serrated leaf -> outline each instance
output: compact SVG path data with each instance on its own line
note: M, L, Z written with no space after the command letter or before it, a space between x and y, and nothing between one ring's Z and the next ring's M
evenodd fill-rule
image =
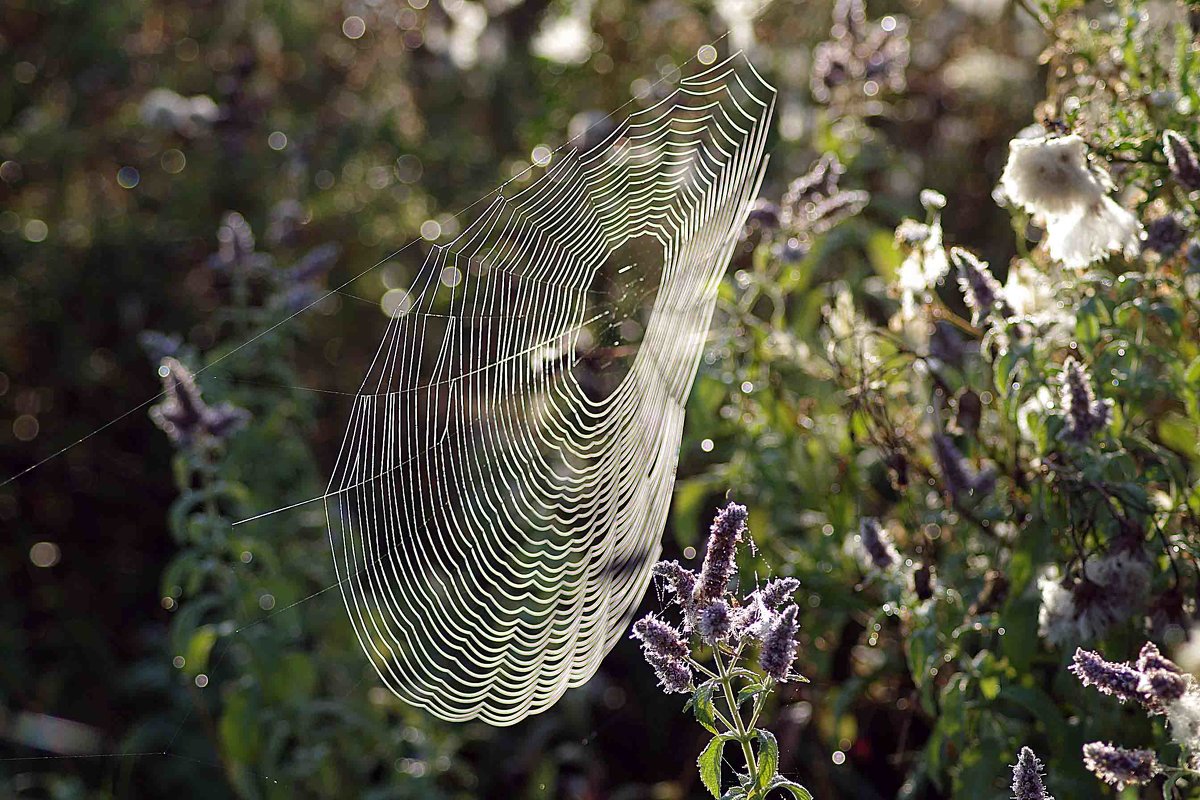
M701 725L714 734L718 732L715 720L715 711L712 697L716 687L709 681L697 688L693 696L693 708L694 716Z
M737 702L739 707L747 700L752 698L761 693L766 691L766 687L759 683L754 683L745 686L740 689L737 695Z
M777 740L771 732L763 729L758 729L755 733L760 744L757 761L757 785L765 789L776 776L778 770L779 756L779 749Z
M701 780L714 798L721 798L721 771L725 738L717 735L708 744L697 759L697 764Z
M779 776L771 782L767 789L770 791L781 789L787 791L797 800L813 800L813 795L802 785Z

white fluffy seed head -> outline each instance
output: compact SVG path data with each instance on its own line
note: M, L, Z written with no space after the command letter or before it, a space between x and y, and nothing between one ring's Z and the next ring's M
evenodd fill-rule
M1062 136L1011 140L1009 157L1000 180L1002 191L1010 200L1030 213L1046 228L1046 249L1051 258L1073 269L1080 269L1117 251L1133 258L1138 252L1143 229L1134 215L1106 196L1114 188L1107 175L1089 162L1087 146L1079 136Z
M1108 197L1101 196L1092 203L1078 208L1069 214L1047 217L1046 222L1047 236L1046 245L1049 256L1070 269L1082 269L1092 262L1105 258L1112 252L1120 252L1130 259L1138 254L1142 228L1135 216Z
M1062 137L1042 137L1011 140L1008 160L1001 177L1001 185L1008 198L1032 214L1044 216L1054 216L1068 213L1083 205L1094 202L1105 194L1107 186L1088 165L1086 145L1080 137L1073 135Z

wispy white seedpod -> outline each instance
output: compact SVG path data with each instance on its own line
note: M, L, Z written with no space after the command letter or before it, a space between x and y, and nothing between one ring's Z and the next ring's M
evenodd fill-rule
M1000 183L1004 196L1031 214L1047 229L1046 250L1052 258L1071 268L1081 268L1114 252L1121 252L1131 257L1138 253L1142 230L1135 216L1106 196L1114 188L1107 175L1089 162L1087 146L1079 136L1072 135L1059 137L1018 138L1010 142L1010 152Z

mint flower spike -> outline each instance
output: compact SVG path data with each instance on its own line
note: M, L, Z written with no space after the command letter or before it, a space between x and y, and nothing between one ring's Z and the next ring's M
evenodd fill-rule
M977 327L995 313L1005 316L1011 316L1011 310L1004 296L1004 292L997 280L988 269L987 264L963 248L956 247L951 249L951 257L958 269L958 282L966 304L972 312L972 324Z
M955 497L989 494L995 486L995 472L989 469L977 471L972 468L964 454L946 434L939 432L933 435L933 447L935 458L938 464L943 484L946 490Z
M792 663L796 655L797 644L795 639L798 628L797 616L799 608L793 603L773 620L764 638L760 658L760 666L769 676L782 683L787 681Z
M776 610L792 599L800 586L800 580L789 577L769 580L758 593L767 609Z
M1141 649L1136 665L1138 670L1145 672L1153 670L1162 670L1182 675L1183 671L1177 664L1161 655L1159 648L1153 642L1146 642Z
M885 572L898 563L900 557L891 541L889 534L884 530L877 519L870 517L864 517L860 522L859 543L871 566L880 571Z
M1044 785L1042 778L1043 765L1031 749L1027 746L1020 749L1017 763L1013 768L1012 793L1013 800L1054 800L1053 796L1049 794Z
M762 640L768 632L774 616L773 612L765 605L761 593L756 591L745 598L744 604L735 610L732 617L731 637L740 644L744 640Z
M222 441L246 424L250 417L250 412L227 403L210 406L205 402L192 374L184 364L174 357L168 356L162 359L159 370L163 386L163 400L149 410L149 415L156 426L163 430L177 447L187 448L196 443L216 443Z
M1097 400L1092 387L1092 378L1085 366L1073 357L1068 357L1064 362L1060 376L1062 388L1062 403L1065 413L1067 425L1062 437L1077 442L1083 442L1107 426L1111 417L1111 404L1107 401Z
M695 598L698 602L712 601L723 596L736 569L736 547L745 535L748 512L745 506L731 502L718 512L711 526L704 560L699 577Z
M1138 750L1116 747L1108 743L1100 742L1092 742L1083 746L1084 765L1099 778L1120 790L1126 786L1149 782L1159 770L1154 752L1147 750Z
M659 619L654 614L650 614L640 620L633 626L632 637L641 641L644 656L655 671L661 687L668 693L680 693L689 691L692 684L692 671L689 663L690 649L678 630Z
M1116 697L1123 703L1129 700L1144 701L1145 697L1140 688L1142 673L1128 664L1105 661L1098 653L1077 648L1070 671L1077 676L1083 685L1095 687L1102 693Z
M1174 130L1167 130L1163 132L1162 143L1162 149L1167 158L1170 171L1172 175L1181 186L1190 191L1200 189L1200 161L1188 140Z
M663 691L669 694L686 693L692 691L693 679L691 667L686 662L676 659L664 658L654 654L646 653L646 659L653 668Z
M652 570L652 575L663 580L666 586L667 590L674 593L679 604L686 607L691 605L697 580L695 573L682 567L677 561L661 561L655 564Z
M690 649L677 629L659 619L652 613L637 622L633 628L632 637L641 641L644 650L648 655L652 654L664 658L682 660L690 657Z
M699 610L696 627L696 631L703 640L710 644L715 644L729 637L732 627L732 617L729 605L723 600L718 599Z
M1170 703L1180 699L1188 692L1188 681L1184 676L1172 671L1160 669L1152 669L1142 674L1139 684L1139 690L1156 711L1163 709Z

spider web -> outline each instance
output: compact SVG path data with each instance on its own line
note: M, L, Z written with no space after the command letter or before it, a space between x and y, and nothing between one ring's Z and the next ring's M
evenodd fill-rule
M765 168L764 150L775 92L739 54L687 79L658 103L626 118L588 149L560 148L539 178L513 197L499 197L451 243L433 247L396 309L356 397L325 500L330 542L343 599L362 648L386 686L397 696L446 720L509 725L552 705L567 689L586 682L627 627L657 558L671 494L687 399L703 348L720 281Z

